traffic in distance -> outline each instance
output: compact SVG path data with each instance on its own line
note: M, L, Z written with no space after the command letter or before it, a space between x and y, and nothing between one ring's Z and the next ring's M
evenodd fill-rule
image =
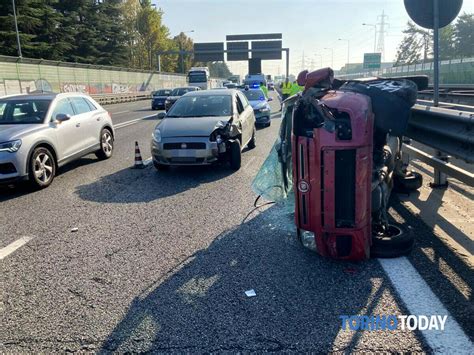
M274 99L268 96L268 88L274 89L267 81L264 75L248 75L241 85L237 78L213 89L208 68L192 68L189 73L189 86L170 89L161 89L151 93L151 108L166 110L157 116L161 121L152 133L152 148L153 164L159 171L173 165L196 165L228 162L232 168L238 170L241 164L241 152L246 147L253 149L256 144L255 134L257 126L269 127L271 123L269 102ZM100 160L112 157L114 144L114 132L111 114L90 97L82 94L61 94L37 93L26 95L12 96L0 99L0 122L2 126L0 152L0 183L5 184L26 180L35 188L46 188L53 182L57 169L65 164L94 152Z

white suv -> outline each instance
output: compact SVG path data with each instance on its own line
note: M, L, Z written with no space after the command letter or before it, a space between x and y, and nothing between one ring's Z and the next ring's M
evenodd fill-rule
M51 184L58 168L63 165L93 152L100 159L107 159L112 156L114 145L114 130L110 114L89 96L79 93L42 93L12 96L0 98L0 183L9 183L20 180L29 180L36 188L44 188Z

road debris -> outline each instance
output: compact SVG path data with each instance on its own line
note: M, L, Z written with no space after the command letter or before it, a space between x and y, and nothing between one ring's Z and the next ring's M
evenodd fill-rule
M256 295L256 293L254 289L250 289L252 290L245 291L246 296L250 298L251 297L255 297Z

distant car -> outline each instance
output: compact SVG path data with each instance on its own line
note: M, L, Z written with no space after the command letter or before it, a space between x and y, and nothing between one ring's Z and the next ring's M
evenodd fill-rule
M254 148L256 144L255 136L256 132L255 125L255 118L252 108L244 95L239 90L208 90L202 91L189 92L177 100L167 113L163 120L156 127L152 136L151 152L154 166L159 170L165 169L172 165L203 165L228 161L233 169L238 170L241 164L241 152L244 147Z
M45 188L51 184L59 167L90 153L95 153L99 159L107 159L112 156L114 147L114 131L110 114L89 96L78 93L64 93L60 94L48 93L11 96L0 99L0 183L10 183L21 180L28 180L37 188Z
M172 91L171 89L163 89L152 92L152 96L151 105L152 110L161 109L165 109L165 104L166 98L170 96Z
M275 89L274 82L271 81L267 83L267 86L268 90L273 90Z
M269 103L272 99L270 98L266 98L264 93L261 89L257 88L251 88L245 87L245 89L241 92L245 95L253 109L256 119L256 124L260 126L265 126L267 127L271 125L271 109Z
M180 97L189 92L195 91L199 91L201 89L198 87L194 86L191 86L187 87L182 87L173 89L169 96L166 98L165 103L165 110L168 111L171 107Z
M229 89L232 89L237 88L237 84L230 82L222 84L225 85L223 86Z

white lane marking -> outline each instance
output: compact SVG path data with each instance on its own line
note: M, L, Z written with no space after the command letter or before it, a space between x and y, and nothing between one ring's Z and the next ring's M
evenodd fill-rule
M135 119L117 124L114 125L115 130L116 129L120 129L125 127L136 123L145 119L152 118L152 117L156 117L156 113L155 115L151 115L136 119Z
M473 353L474 345L470 340L456 321L432 291L429 286L412 265L406 257L392 259L378 259L379 262L405 304L410 314L417 315L447 315L447 318L444 330L420 330L424 337L434 352L458 354L465 353Z
M112 115L116 115L131 112L129 111L121 111L119 112L112 112L111 111Z
M152 159L151 157L143 161L143 163L146 167L147 166L152 163Z
M0 260L4 259L6 257L33 239L35 237L29 236L24 236L5 247L1 249L0 250Z
M245 171L251 163L255 160L255 157L251 157L249 161L245 164L244 169Z

